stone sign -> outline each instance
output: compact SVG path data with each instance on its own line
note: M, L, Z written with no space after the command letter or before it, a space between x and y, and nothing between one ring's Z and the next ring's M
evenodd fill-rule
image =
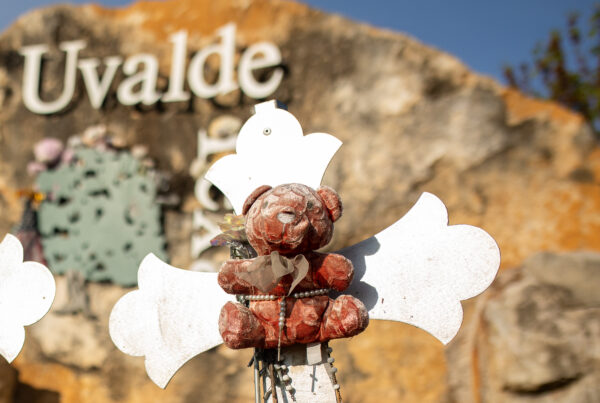
M179 31L168 37L173 46L168 89L163 93L159 92L156 87L159 71L159 62L154 55L145 53L133 55L124 60L119 56L107 56L101 61L97 58L78 59L79 52L87 47L86 40L77 40L61 42L57 45L65 54L65 66L63 89L59 97L52 101L43 101L40 92L41 69L43 56L48 52L48 46L44 44L26 46L20 49L20 53L24 58L23 83L22 87L23 103L30 111L40 114L50 114L62 111L70 102L75 92L77 68L79 69L92 107L99 110L102 106L120 65L127 78L120 83L117 89L117 100L124 105L134 105L138 104L151 105L159 101L166 102L183 102L190 99L190 93L184 89L185 76L193 94L202 98L212 98L218 95L224 95L239 88L250 98L264 98L272 94L278 87L283 77L282 68L276 68L270 78L262 82L255 79L254 70L278 66L282 62L280 50L273 44L265 41L251 45L240 56L237 72L237 83L234 76L235 40L236 24L230 23L217 30L221 42L210 45L195 53L186 68L187 31ZM206 81L204 71L206 62L213 54L220 58L219 78L213 84ZM102 77L99 76L98 67L104 70Z
M246 121L257 103L240 71L249 71L259 85L280 81L267 99L279 99L292 111L306 132L333 132L344 143L321 182L336 189L346 203L329 248L335 251L376 234L404 215L423 192L435 193L447 206L451 224L459 222L485 228L500 244L503 268L519 267L526 258L540 251L600 250L600 152L591 132L581 117L552 103L531 99L472 72L456 58L402 34L379 29L315 10L299 3L279 0L181 0L137 3L114 10L93 5L52 7L34 10L18 19L0 35L0 233L6 233L19 222L23 208L17 192L35 183L26 170L35 143L48 136L63 141L100 123L129 144L144 144L160 170L170 173L169 189L181 202L162 211L169 264L185 268L226 260L228 251L204 248L200 241L228 210L221 197L199 179L214 160L230 152L225 145L237 129L224 120ZM80 316L58 316L53 311L29 330L23 352L14 363L20 374L13 390L37 394L39 400L82 402L94 395L95 402L186 401L244 402L252 401L252 375L244 367L250 356L212 349L203 360L191 360L166 391L157 391L137 361L119 357L106 332L109 309L126 290L114 284L87 284L94 321ZM374 321L361 337L334 345L346 395L357 401L403 401L436 402L447 400L450 379L459 401L485 401L486 393L476 373L466 385L448 374L455 367L441 358L439 343L423 331L407 326ZM240 58L260 43L269 43L280 52L281 62L269 68L253 68L264 55L255 53L245 66ZM498 348L490 338L466 315L468 333L477 346ZM35 113L26 106L24 97L55 109L57 99L67 103L54 113ZM34 56L42 59L40 75L32 75L24 94L26 51L30 46L29 69L37 69ZM557 389L586 386L586 382L552 383L559 375L530 385L556 385ZM64 276L57 276L57 308L66 303ZM203 63L203 83L190 83L190 69ZM198 84L218 93L208 98L195 94ZM582 365L581 380L595 380L592 368ZM490 358L483 371L507 372ZM220 83L240 87L225 93L217 88ZM526 392L529 399L541 402L545 395ZM66 71L74 71L74 82L65 81ZM138 103L124 105L126 97L137 97ZM485 356L504 357L502 348ZM198 52L214 51L202 62ZM503 391L514 383L498 384L496 390ZM86 354L70 353L74 344ZM233 57L223 65L224 53ZM50 330L61 327L60 337ZM515 391L513 401L524 398ZM567 265L563 276L571 276Z

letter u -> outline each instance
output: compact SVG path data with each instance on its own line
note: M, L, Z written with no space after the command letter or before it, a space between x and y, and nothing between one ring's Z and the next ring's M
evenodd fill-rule
M34 113L43 114L51 114L59 111L67 106L73 96L75 87L78 52L86 46L85 41L80 40L61 43L59 48L66 53L64 84L62 93L56 100L49 102L41 101L39 92L40 88L42 55L49 50L47 45L34 45L25 47L21 49L20 54L25 57L22 95L25 106Z

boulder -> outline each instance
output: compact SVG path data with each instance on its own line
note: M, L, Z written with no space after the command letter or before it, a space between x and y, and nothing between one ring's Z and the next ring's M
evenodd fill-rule
M519 269L502 273L495 284L478 303L467 327L447 351L449 365L451 402L594 402L600 399L600 303L597 290L600 279L600 253L575 252L563 254L543 253L526 260Z
M192 263L193 210L199 207L190 170L197 153L197 133L224 115L246 121L256 101L238 89L209 99L193 96L187 101L122 106L116 92L127 75L118 69L101 108L93 108L80 75L68 106L57 114L42 115L31 112L23 103L24 58L19 52L25 46L40 44L49 46L42 72L42 100L55 100L63 90L64 53L58 46L65 41L86 39L80 58L128 57L145 53L158 57L157 90L167 91L173 48L170 36L181 30L187 31L186 63L197 51L218 41L217 31L232 21L236 26L234 63L252 44L269 40L281 50L283 78L274 93L300 121L306 133L329 132L344 142L322 182L338 190L346 210L336 227L331 251L367 238L399 219L425 190L436 194L448 205L450 222L480 225L499 242L505 268L518 266L528 257L543 251L600 250L600 151L589 127L580 116L552 103L532 99L469 71L459 60L403 34L378 29L287 1L270 0L140 2L114 10L93 5L44 7L24 15L0 35L0 234L17 224L23 207L15 191L33 184L25 169L33 157L33 145L46 136L65 140L100 124L127 144L142 144L161 170L171 173L170 189L184 202L164 212L164 225L170 261L183 269ZM142 358L128 357L117 351L108 338L106 320L115 300L129 290L109 284L88 284L92 316L60 316L54 312L29 330L24 350L15 362L23 401L102 402L170 401L251 402L253 373L245 367L251 353L216 348L189 362L163 392L146 378ZM563 375L571 387L594 381L593 377L566 370L581 358L573 343L564 341L565 349L540 361L530 354L533 366L556 359L562 366L531 377L509 353L505 365L515 373L493 373L492 386L466 376L464 368L454 370L454 363L466 358L449 353L445 359L442 346L427 333L404 324L373 322L363 335L333 344L345 402L392 400L438 402L446 400L450 375L453 396L460 396L456 376L482 392L508 386L502 393L530 397ZM487 296L465 306L467 317L461 336L501 346L503 333L483 334L472 319ZM555 304L533 312L542 316L571 305L573 296L567 291L551 295ZM523 347L547 348L541 326ZM208 81L217 79L219 62L211 58L203 70ZM500 299L485 318L494 320L496 311L510 310L511 303ZM497 327L516 326L510 313L499 315ZM593 291L581 284L581 294L593 301ZM560 336L569 333L566 324L557 324ZM272 69L258 75L267 80ZM214 253L215 261L228 255Z

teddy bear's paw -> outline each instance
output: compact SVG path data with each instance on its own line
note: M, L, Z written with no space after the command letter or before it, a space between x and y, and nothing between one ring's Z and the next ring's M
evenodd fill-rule
M248 308L240 304L229 302L223 306L220 313L219 320L219 330L224 342L229 348L236 349L240 349L252 347L260 348L264 347L265 337L265 330L258 320Z
M335 299L330 305L324 315L324 320L322 325L320 341L324 342L331 339L349 337L353 336L361 332L367 327L369 320L367 309L361 301L349 295L342 295Z

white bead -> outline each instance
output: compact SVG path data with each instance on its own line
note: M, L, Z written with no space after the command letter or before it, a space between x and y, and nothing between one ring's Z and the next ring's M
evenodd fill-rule
M294 388L290 385L286 385L286 390L291 392L293 389Z
M281 367L282 370L285 371L287 370L287 366L284 364L282 364Z
M335 359L333 357L329 357L327 360L327 362L331 364L335 362Z
M289 375L284 375L282 378L283 381L285 382L289 382L291 379Z
M278 364L274 364L274 369L277 370L281 369L281 366Z
M339 384L335 384L334 386L333 384L333 389L336 390L337 390L341 387L340 386Z
M336 367L332 367L331 370L332 373L336 373L338 370Z

